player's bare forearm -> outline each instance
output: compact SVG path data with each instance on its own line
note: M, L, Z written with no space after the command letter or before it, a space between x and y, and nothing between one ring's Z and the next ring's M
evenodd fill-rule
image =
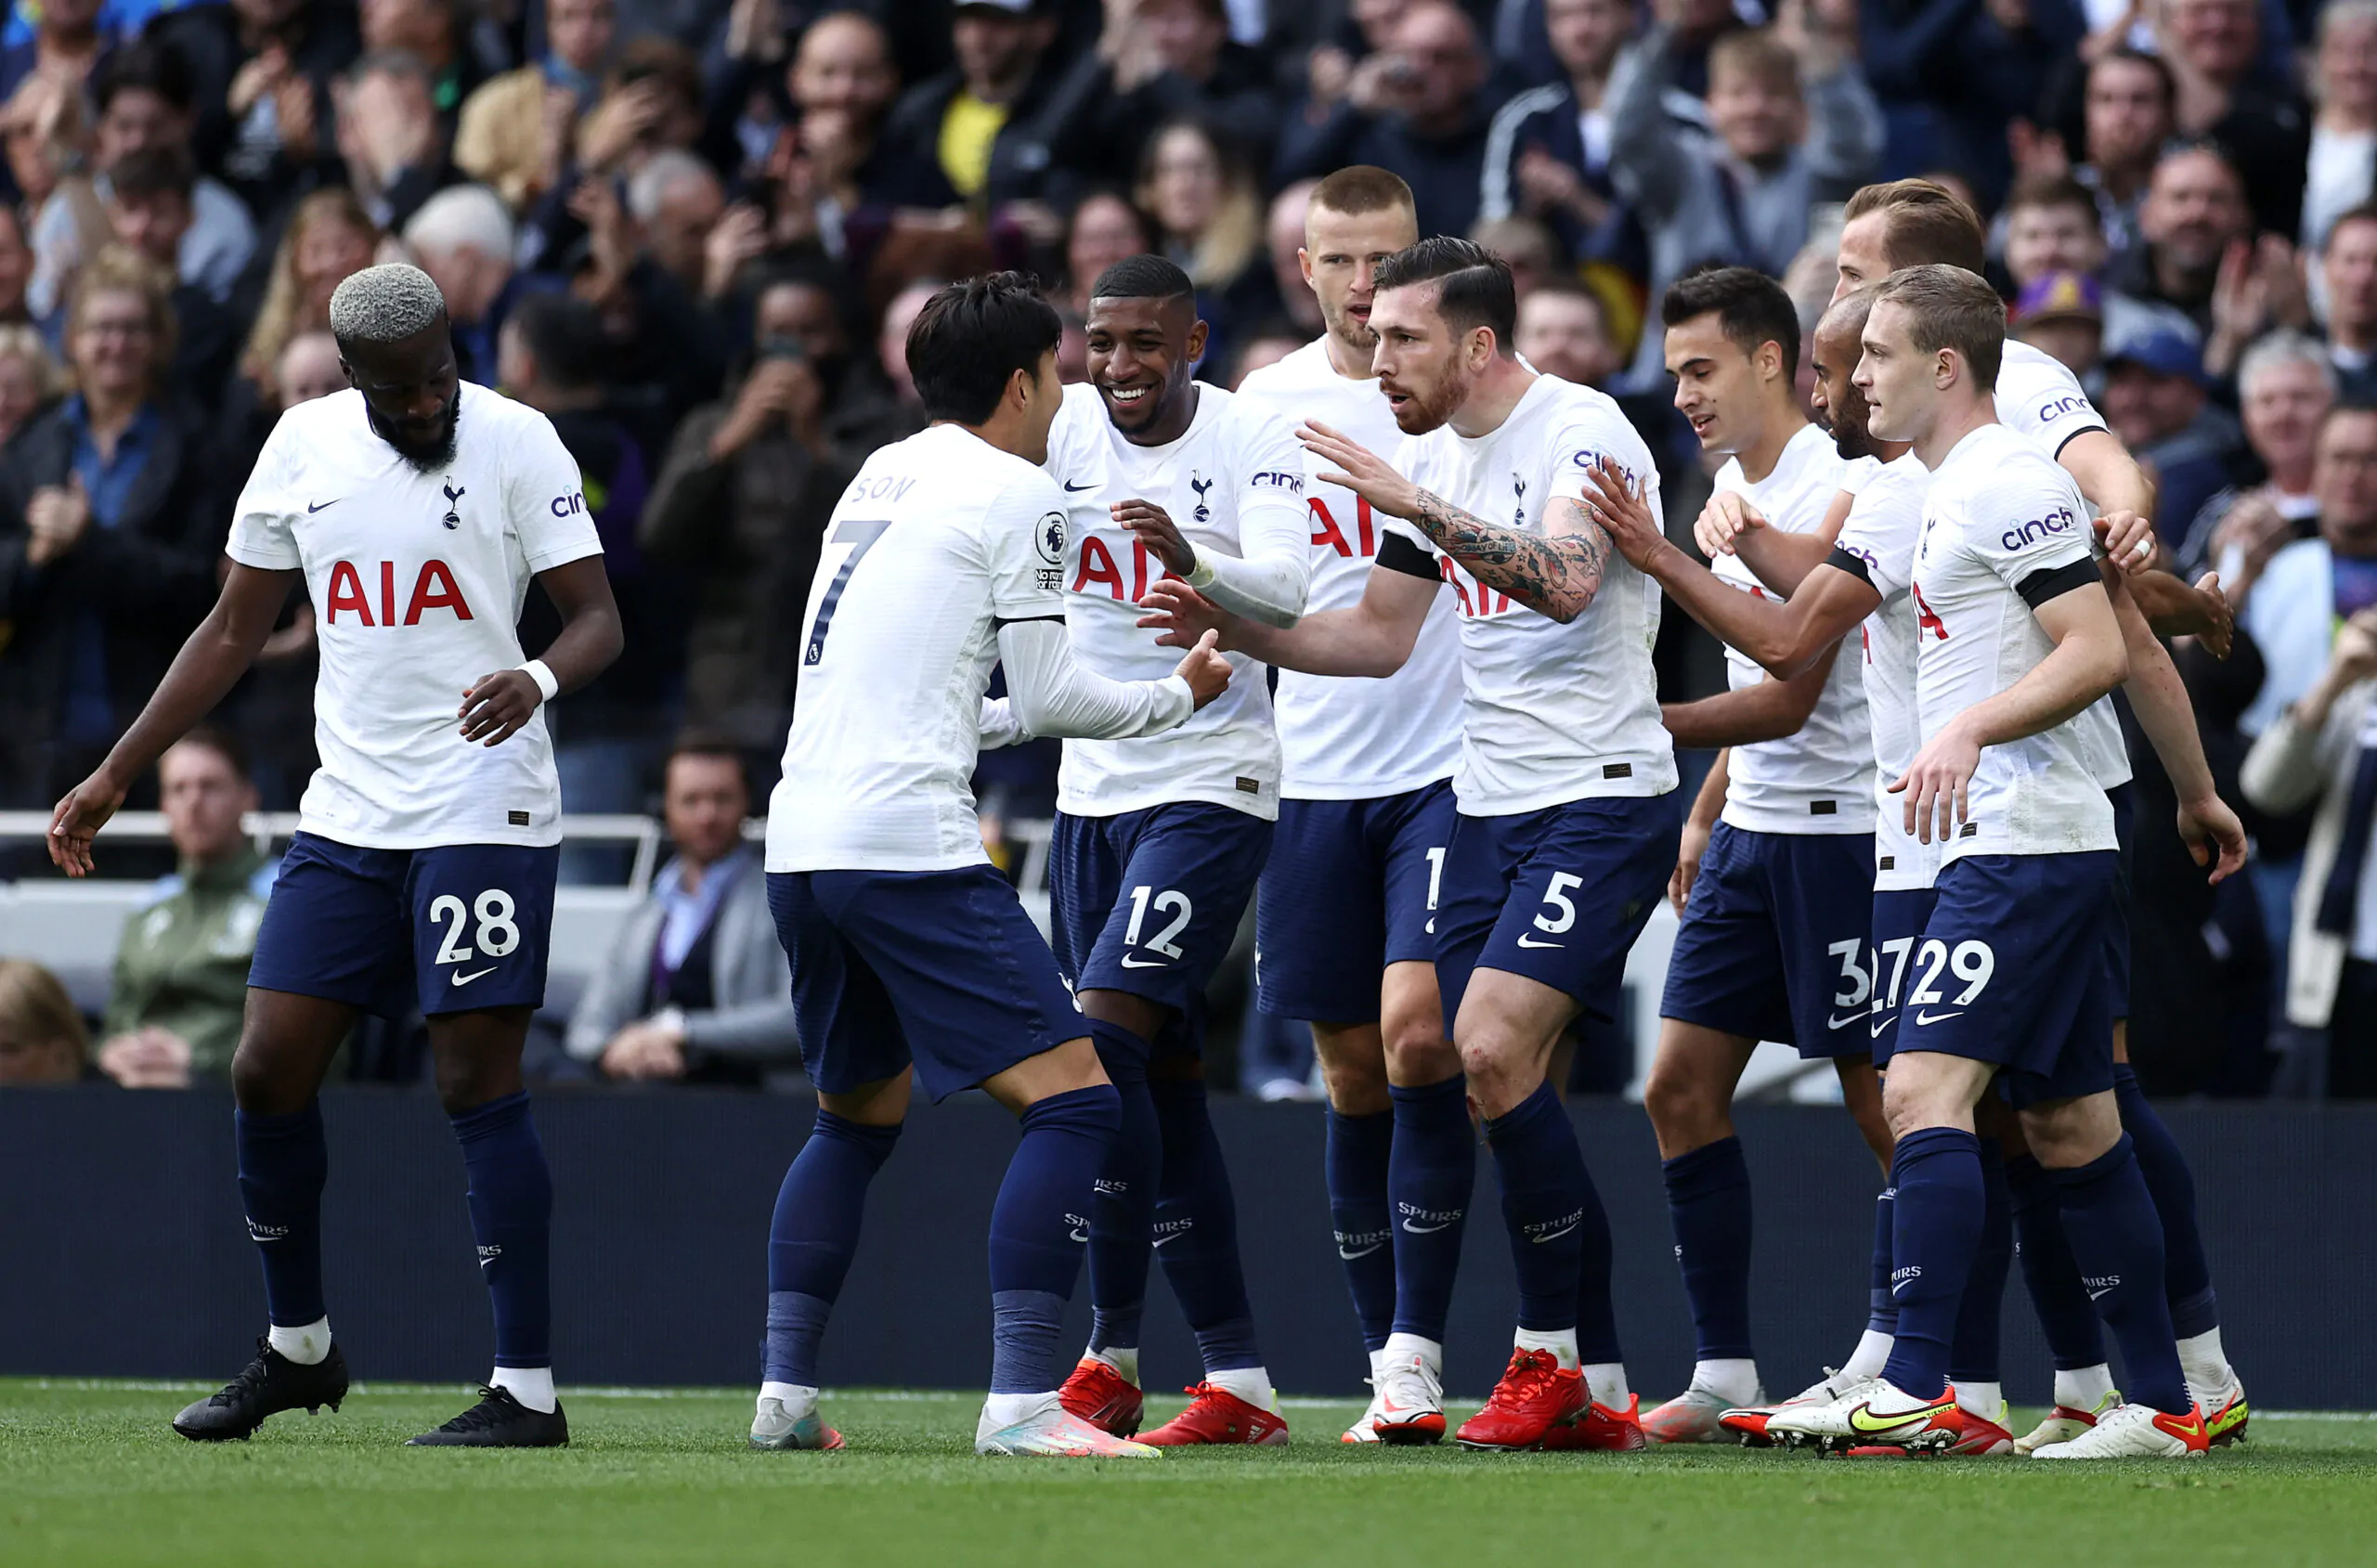
M2127 589L2134 583L2111 587L2110 591L2128 660L2129 675L2124 685L2133 710L2164 768L2181 802L2201 800L2216 793L2195 719L2190 697L2168 654Z
M2130 593L2153 632L2161 636L2206 635L2223 630L2222 608L2212 602L2212 596L2169 573L2153 568L2129 578Z
M554 676L561 694L582 688L617 658L624 647L623 627L602 556L596 554L550 568L537 576L563 621L562 630L539 656Z
M1730 774L1730 747L1719 751L1696 795L1687 819L1690 823L1700 827L1710 827L1720 819L1729 789Z
M1396 673L1408 659L1416 639L1417 624L1396 626L1358 606L1305 616L1292 628L1274 628L1241 618L1235 620L1228 641L1233 648L1277 667L1308 674L1383 678Z
M1611 551L1609 536L1587 516L1574 499L1559 497L1546 512L1544 536L1490 525L1427 490L1420 490L1411 521L1446 553L1463 565L1480 582L1561 623L1572 622L1589 607L1601 586Z
M1829 675L1837 643L1806 670L1787 680L1770 678L1742 688L1688 703L1662 705L1661 719L1677 747L1728 747L1780 739L1797 732L1804 725Z
M1771 590L1786 596L1798 593L1804 579L1830 557L1838 529L1821 529L1807 533L1792 533L1771 527L1746 530L1734 538L1735 556Z
M2120 440L2106 430L2091 430L2067 439L2057 454L2057 460L2075 479L2085 498L2101 512L2130 512L2151 517L2156 499L2154 486Z
M1719 578L1677 547L1668 543L1654 554L1644 569L1680 607L1719 639L1783 680L1795 679L1837 649L1840 640L1880 603L1871 587L1845 573L1834 572L1814 578L1816 589L1785 603L1747 593Z
M100 766L99 773L118 788L126 788L226 696L253 663L301 575L298 571L266 570L232 563L212 610L187 640L154 693Z

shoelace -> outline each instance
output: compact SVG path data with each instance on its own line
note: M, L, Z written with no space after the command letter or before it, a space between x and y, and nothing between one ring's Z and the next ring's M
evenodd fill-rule
M1516 1408L1548 1390L1557 1371L1557 1361L1549 1352L1515 1353L1505 1373L1487 1400L1488 1407Z
M522 1408L511 1395L496 1388L482 1386L480 1402L445 1423L439 1430L459 1434L488 1429L510 1418L513 1412Z
M257 1354L232 1381L209 1398L210 1407L227 1407L256 1393L270 1374L266 1353L269 1342L268 1338L260 1337L257 1341Z

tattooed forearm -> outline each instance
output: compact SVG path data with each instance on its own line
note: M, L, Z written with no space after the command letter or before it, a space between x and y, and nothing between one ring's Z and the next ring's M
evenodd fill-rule
M1546 521L1547 528L1565 529L1544 537L1489 524L1422 489L1413 521L1428 538L1484 584L1561 623L1572 622L1591 604L1602 583L1612 545L1607 533L1585 516L1573 499L1558 499Z

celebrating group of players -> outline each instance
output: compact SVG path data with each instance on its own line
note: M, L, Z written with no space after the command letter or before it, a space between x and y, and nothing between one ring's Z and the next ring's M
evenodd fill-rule
M1191 379L1204 338L1187 276L1154 255L1117 263L1093 287L1087 385L1059 384L1057 314L1014 274L952 285L917 317L907 355L931 428L874 454L835 510L803 626L796 714L769 820L766 875L820 1111L775 1205L755 1447L839 1447L819 1410L819 1343L912 1095L982 1088L1022 1124L991 1220L994 1369L975 1443L982 1453L1154 1458L1164 1445L1288 1441L1254 1331L1201 1060L1204 989L1253 897L1261 1005L1311 1023L1330 1096L1327 1189L1375 1392L1345 1442L1434 1443L1446 1434L1441 1351L1483 1127L1517 1271L1519 1319L1507 1371L1456 1438L1479 1449L1606 1449L1735 1438L1849 1453L2179 1458L2244 1432L2183 1158L2123 1064L2128 762L2106 695L2124 684L2183 802L2179 828L2219 876L2242 857L2158 632L2226 631L2218 591L2150 571L2146 482L2065 370L2006 335L1973 214L1925 181L1868 188L1849 205L1837 293L1812 343L1819 425L1800 411L1799 322L1779 284L1737 266L1688 275L1661 302L1677 405L1723 468L1698 529L1714 571L1666 540L1651 454L1611 400L1517 358L1509 267L1466 240L1420 238L1402 180L1356 166L1314 193L1303 261L1328 331L1233 394ZM241 1193L265 1264L271 1329L240 1379L175 1419L187 1437L244 1437L276 1410L338 1403L347 1382L320 1297L321 1070L353 1014L409 985L429 1019L498 1325L497 1369L479 1405L417 1442L515 1446L567 1440L549 1367L544 1251L552 1190L517 1077L520 1037L541 986L559 806L539 706L614 656L618 632L567 460L540 419L456 380L442 307L420 273L381 266L343 284L333 317L355 391L289 414L242 497L223 601L106 765L59 806L52 853L76 874L127 783L229 685L302 570L323 616L322 770L266 921L236 1078ZM1846 1367L1770 1405L1750 1344L1750 1187L1729 1100L1758 1041L1835 1060L1848 1107L1881 1165L1869 1327ZM1682 911L1648 1094L1699 1348L1688 1391L1646 1413L1628 1382L1611 1297L1611 1231L1547 1068L1581 1012L1614 1012L1628 950L1668 892ZM1053 954L983 852L968 784L981 747L1065 736L1051 874ZM2019 1232L2024 1275L2058 1366L2050 1419L2017 1441L1997 1389L1998 1313ZM1203 1371L1183 1413L1141 1434L1140 1311L1157 1257L1198 1341ZM1661 709L1650 659L1664 592L1731 647L1731 691ZM531 575L553 590L565 631L525 664L511 627ZM1085 1249L1095 1318L1072 1366L1060 1335ZM1686 818L1675 745L1727 748ZM2121 1347L2128 1397L2111 1380L2104 1326Z

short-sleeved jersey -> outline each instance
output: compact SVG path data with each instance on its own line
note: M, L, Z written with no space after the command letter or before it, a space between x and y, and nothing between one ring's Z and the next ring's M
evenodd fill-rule
M1304 799L1379 799L1451 777L1461 754L1461 696L1456 617L1450 595L1434 600L1405 667L1385 679L1339 678L1280 669L1274 701L1283 763L1282 797ZM1375 379L1352 380L1337 374L1322 341L1318 341L1246 378L1237 396L1293 427L1307 420L1324 424L1391 460L1403 438ZM1315 476L1331 466L1307 453L1304 457L1313 564L1306 614L1356 607L1362 600L1382 539L1400 532L1424 551L1426 543L1407 522L1373 512L1369 502L1339 486L1319 484Z
M1861 658L1849 649L1836 660L1808 719L1794 735L1730 748L1723 820L1736 828L1768 833L1851 835L1872 832L1874 821L1874 758ZM1791 437L1764 480L1750 482L1737 459L1729 459L1715 475L1715 490L1744 494L1778 531L1803 535L1819 529L1843 483L1845 464L1829 434L1809 424ZM1720 554L1713 567L1716 576L1744 592L1776 598L1734 554ZM1725 650L1729 688L1739 690L1768 679L1763 667L1734 648Z
M1174 671L1180 653L1157 644L1158 631L1138 627L1140 597L1166 570L1146 547L1111 519L1111 506L1136 498L1161 505L1193 548L1242 557L1274 550L1302 557L1307 549L1304 455L1290 426L1217 387L1198 383L1198 407L1188 432L1163 447L1135 446L1114 428L1094 386L1070 386L1051 434L1047 471L1063 487L1070 532L1063 563L1064 609L1078 662L1118 681L1159 679ZM1065 740L1059 781L1059 808L1069 814L1105 816L1171 803L1200 801L1227 806L1268 820L1277 818L1281 758L1263 666L1241 654L1228 654L1234 675L1227 691L1177 728L1154 736L1113 741Z
M1904 834L1903 797L1888 793L1888 786L1904 775L1922 743L1916 703L1918 616L1909 589L1931 473L1911 451L1885 466L1868 459L1848 466L1842 487L1854 491L1855 502L1837 538L1838 558L1851 559L1882 600L1860 628L1877 795L1876 889L1884 891L1931 887L1936 875L1939 849Z
M1485 585L1450 560L1441 563L1460 612L1464 697L1463 746L1453 786L1461 812L1476 816L1511 815L1594 797L1650 797L1674 789L1678 778L1670 739L1660 720L1651 654L1659 616L1658 587L1612 551L1594 601L1574 621L1564 625ZM1485 521L1540 537L1546 512L1557 499L1582 499L1591 469L1606 455L1646 488L1655 514L1658 507L1657 475L1645 445L1611 399L1596 391L1539 374L1500 426L1481 437L1466 437L1448 425L1403 442L1396 465L1418 486Z
M2081 383L2063 364L2030 343L2007 337L1994 395L2001 422L2032 439L2049 458L2059 458L2063 446L2078 434L2108 428L2101 414L2093 406ZM2102 785L2110 789L2131 780L2132 772L2117 714L2109 696L2086 710L2078 720L2083 757Z
M300 830L360 849L415 849L481 843L541 846L560 841L560 794L543 708L496 747L462 740L457 717L465 690L481 676L524 663L515 626L534 575L601 552L576 463L543 414L475 384L461 384L453 459L435 470L416 468L370 428L360 393L349 389L289 409L275 426L237 503L226 551L233 561L258 569L304 571L315 613L320 659L315 703L318 769L300 803Z
M2078 486L2035 444L2003 424L1989 424L1963 437L1932 473L1910 590L1918 616L1916 692L1920 732L1934 736L1957 715L2013 686L2053 651L2054 643L2034 617L2033 601L2046 603L2085 574L2083 591L2096 591L2089 527ZM2030 736L1983 748L1968 790L1968 818L1942 849L1942 865L1968 854L2059 854L2117 849L2111 807L2084 757L2075 719Z
M981 704L996 660L999 622L1063 617L1059 584L1066 527L1061 492L1044 472L955 425L939 425L873 453L832 512L801 628L793 722L769 809L767 870L948 871L986 861L969 784L978 755Z

